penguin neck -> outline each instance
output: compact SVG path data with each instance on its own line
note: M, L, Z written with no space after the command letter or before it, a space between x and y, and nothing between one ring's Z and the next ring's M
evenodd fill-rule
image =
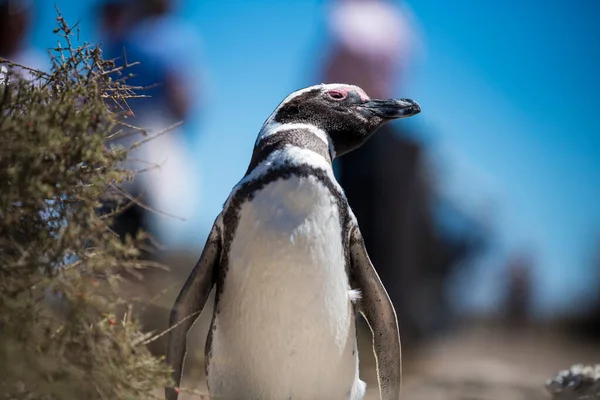
M313 125L301 123L295 123L281 124L274 123L264 126L256 142L250 163L246 175L247 176L260 165L266 163L274 168L278 164L310 164L315 162L313 155L325 162L317 162L321 168L325 163L330 169L335 155L329 135L319 128Z

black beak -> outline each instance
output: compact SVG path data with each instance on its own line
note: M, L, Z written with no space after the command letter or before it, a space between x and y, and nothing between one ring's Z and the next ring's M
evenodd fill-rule
M368 100L359 106L372 114L385 119L393 119L409 117L417 114L421 112L421 108L418 103L410 99L389 99L383 100L374 99Z

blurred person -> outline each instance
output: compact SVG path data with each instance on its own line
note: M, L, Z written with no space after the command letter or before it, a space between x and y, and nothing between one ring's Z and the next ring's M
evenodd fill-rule
M523 327L527 322L529 318L531 309L533 287L532 286L532 264L531 257L525 253L519 253L509 259L505 271L507 278L506 292L504 298L504 310L506 321L511 328Z
M100 25L104 51L106 58L116 58L122 64L126 56L128 62L140 62L128 70L134 76L127 81L132 85L147 87L140 93L150 97L142 100L132 100L130 105L138 117L147 113L160 113L164 118L176 121L184 119L188 116L193 103L201 100L194 89L199 86L201 70L196 64L194 56L200 46L200 41L196 31L180 18L174 15L177 1L172 0L109 0L101 5L101 18Z
M135 169L156 168L140 174L123 188L159 214L141 206L130 207L117 217L113 229L123 238L127 235L135 235L142 229L164 246L148 245L154 250L143 253L142 257L168 266L170 271L153 268L142 271L143 282L128 280L130 284L124 291L128 295L152 300L145 307L140 319L146 330L161 331L167 328L166 310L156 301L173 282L184 277L197 260L190 258L191 249L187 249L184 236L191 231L185 227L186 222L174 217L189 217L198 210L199 186L194 161L189 149L191 132L185 123L197 114L203 95L202 66L197 58L201 47L198 34L186 21L176 16L177 0L104 0L96 9L99 33L104 59L114 59L117 66L139 62L124 72L134 75L126 80L128 85L144 87L135 93L149 97L127 101L135 117L127 119L127 123L147 130L149 136L183 120L183 126L161 135L139 147L132 154L128 167ZM164 353L164 343L162 338L150 344L149 349L156 354ZM120 140L121 145L127 146L144 137L140 134Z
M596 343L600 342L600 290L596 289L591 295L583 298L579 305L579 312L569 317L566 321L569 331L580 338ZM596 288L600 288L600 240L596 239L597 243L595 247L592 262L593 263L588 279L596 283Z
M23 66L44 71L47 67L47 63L45 57L37 50L27 44L27 37L31 28L33 17L33 3L29 0L0 0L0 57L7 59ZM24 68L14 67L11 72L17 74L26 79L33 79L34 77L31 72Z
M105 58L110 59L119 57L123 55L123 49L126 29L127 31L130 16L133 12L132 2L128 0L106 0L98 5L96 11L96 15L98 15L98 33L102 41L102 48Z
M410 351L422 338L440 331L448 322L449 303L445 297L445 284L454 267L476 248L471 237L461 236L453 238L437 229L431 210L434 189L426 176L424 151L420 143L410 138L405 124L387 124L362 147L340 159L337 164L339 180L360 223L367 248L396 309L404 348ZM376 98L396 97L395 89L401 81L412 59L417 42L417 37L411 14L406 8L384 0L334 0L331 4L328 26L332 42L323 70L324 81L328 83L339 82L355 84L363 88L369 96Z
M369 96L376 98L383 98L391 94L408 66L417 42L412 16L407 9L385 0L334 0L331 5L328 23L330 34L333 40L332 48L324 70L324 77L328 80L351 81L364 89Z
M132 76L126 81L129 85L143 87L137 94L148 97L128 100L128 104L135 116L133 125L149 130L151 134L190 117L191 110L198 108L200 99L201 70L196 59L200 40L194 29L181 19L175 16L176 0L110 0L101 3L98 10L100 34L105 58L115 59L117 65L135 62L140 63L127 69ZM142 201L158 211L182 217L188 217L197 205L197 188L189 183L195 181L190 174L191 157L188 151L188 141L184 129L178 128L149 142L134 152L134 157L144 162L157 164L159 168L139 175L132 186L127 188L134 195L142 195ZM132 207L128 213L120 218L115 229L121 234L133 234L141 228L151 233L163 243L175 238L182 229L180 220L155 214L139 207ZM124 145L140 140L138 136L128 138ZM149 165L137 164L137 168L145 168Z

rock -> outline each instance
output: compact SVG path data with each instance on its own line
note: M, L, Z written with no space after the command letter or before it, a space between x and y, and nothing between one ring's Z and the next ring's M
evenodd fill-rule
M587 400L600 399L600 364L596 365L590 365L576 364L565 370L561 371L553 378L549 379L546 383L546 387L553 399L560 400Z

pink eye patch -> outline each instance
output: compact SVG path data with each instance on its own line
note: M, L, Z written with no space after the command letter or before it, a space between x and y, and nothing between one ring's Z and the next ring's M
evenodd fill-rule
M361 100L365 101L370 100L370 97L361 89L355 89L356 91L359 95L361 99Z
M355 91L360 96L361 100L365 101L370 100L370 98L362 89L355 87L349 87L341 86L335 88L334 91L339 93L346 97L351 93L349 92Z

